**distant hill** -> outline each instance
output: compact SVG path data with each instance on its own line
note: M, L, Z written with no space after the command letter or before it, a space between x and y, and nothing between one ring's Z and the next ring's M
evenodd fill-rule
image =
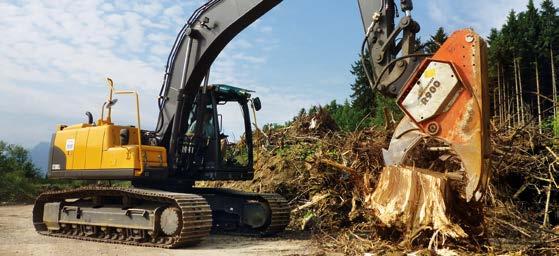
M40 169L41 176L43 176L46 174L48 166L48 157L49 153L50 143L46 142L40 142L29 151L32 162Z

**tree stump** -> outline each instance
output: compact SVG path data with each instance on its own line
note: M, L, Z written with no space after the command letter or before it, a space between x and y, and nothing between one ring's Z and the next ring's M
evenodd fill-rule
M380 221L389 228L395 228L403 232L406 237L412 239L422 231L429 230L441 235L454 238L467 238L468 235L461 226L453 221L462 218L463 214L456 214L457 209L469 209L463 208L458 205L466 202L458 199L460 193L451 186L451 180L447 174L418 168L394 166L389 166L384 168L374 192L365 196L365 207L372 209Z

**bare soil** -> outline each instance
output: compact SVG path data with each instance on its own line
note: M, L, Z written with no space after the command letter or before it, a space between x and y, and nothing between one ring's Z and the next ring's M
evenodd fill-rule
M0 207L0 255L32 255L51 256L114 255L164 255L168 256L183 255L210 255L215 256L228 255L312 255L320 252L308 237L300 234L287 232L277 237L267 238L262 238L216 235L211 236L197 246L178 249L166 249L139 247L123 245L108 244L50 237L37 234L33 227L31 219L32 205L4 206Z

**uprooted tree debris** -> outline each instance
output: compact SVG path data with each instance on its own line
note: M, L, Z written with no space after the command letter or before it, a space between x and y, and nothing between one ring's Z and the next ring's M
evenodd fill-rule
M375 253L384 253L392 251L420 251L440 253L496 253L559 254L558 198L558 150L554 146L554 139L539 133L537 127L527 126L518 128L502 127L493 127L491 139L493 149L492 162L493 173L489 190L479 205L461 204L459 198L447 192L454 186L451 173L428 173L419 167L400 170L399 175L389 175L390 169L383 171L382 149L387 147L392 131L374 127L349 133L339 131L336 124L325 110L312 115L303 115L294 120L290 126L256 131L255 180L238 183L212 182L212 186L222 186L262 192L278 192L288 199L292 208L291 230L310 230L324 250L342 252L346 254ZM451 156L434 160L424 155L425 162L416 165L451 169L460 164ZM386 211L402 211L397 220L387 219L375 204L380 203L390 207L380 208ZM407 190L390 190L397 183L406 182ZM405 208L419 208L413 210L419 215L405 216ZM401 201L383 202L383 198L403 198ZM393 177L385 181L380 174ZM408 194L386 196L403 191ZM378 185L386 188L375 191ZM406 200L415 204L405 205ZM424 191L417 194L409 191Z

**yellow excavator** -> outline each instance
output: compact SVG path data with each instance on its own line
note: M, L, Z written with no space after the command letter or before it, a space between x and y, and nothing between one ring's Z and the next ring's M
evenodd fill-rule
M42 193L37 199L33 209L33 221L36 231L45 235L93 241L172 248L198 243L212 232L251 235L272 235L284 230L290 220L290 210L287 201L278 194L253 193L217 188L197 188L194 182L212 180L239 181L253 179L253 149L250 113L261 108L260 99L251 97L251 91L230 85L208 83L210 67L223 48L241 31L279 4L282 0L210 0L195 11L180 31L169 55L158 102L159 110L158 122L154 131L141 129L138 96L137 92L116 90L112 80L108 79L109 93L96 123L88 111L88 122L71 125L58 125L52 137L48 173L50 179L101 180L125 180L133 182L131 188L122 188L98 186ZM487 151L487 87L485 79L485 42L471 30L456 31L435 55L419 53L414 38L420 27L412 17L412 0L401 0L400 9L403 15L399 23L394 24L399 12L393 0L358 0L366 35L362 47L364 67L371 87L387 96L395 97L406 116L399 125L389 148L384 153L386 165L405 165L409 158L408 154L424 137L436 137L454 149L462 159L466 198L478 201L485 191L489 173L485 161ZM227 104L240 106L244 128L243 146L241 152L231 153L231 144L226 136L218 107ZM117 95L128 95L136 98L136 122L132 125L113 124L111 110L117 102Z

